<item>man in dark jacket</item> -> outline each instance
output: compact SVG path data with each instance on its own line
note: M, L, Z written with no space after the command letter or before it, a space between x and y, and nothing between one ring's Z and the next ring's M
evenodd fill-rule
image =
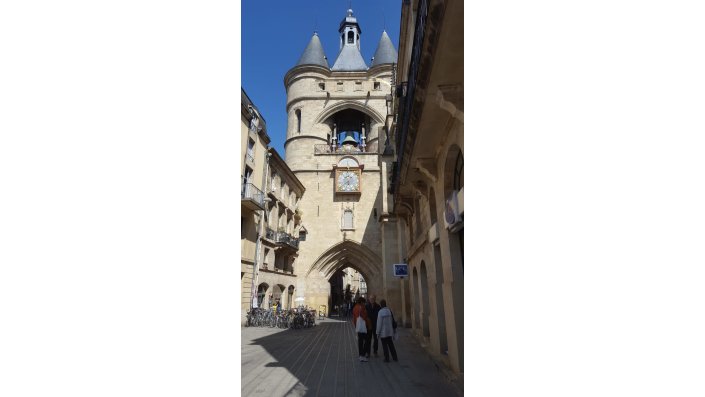
M381 307L376 301L376 296L373 294L369 296L369 301L366 305L366 310L369 317L372 323L372 330L367 335L368 339L367 346L367 352L366 357L369 358L371 350L373 350L375 356L378 356L378 338L376 333L377 323L377 319L379 311ZM372 341L374 341L374 346L372 346Z

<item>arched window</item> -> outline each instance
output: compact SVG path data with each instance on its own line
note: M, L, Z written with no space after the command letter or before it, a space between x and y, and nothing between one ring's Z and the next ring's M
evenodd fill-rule
M263 304L265 299L266 293L269 288L269 286L265 283L263 283L258 286L257 297L257 306L261 308Z
M453 186L453 190L459 191L463 186L463 156L461 152L459 152L455 163L454 171Z

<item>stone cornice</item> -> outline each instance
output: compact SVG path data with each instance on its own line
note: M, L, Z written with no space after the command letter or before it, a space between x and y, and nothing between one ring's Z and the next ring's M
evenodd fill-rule
M285 149L290 142L299 139L313 139L322 141L323 143L327 143L327 140L324 138L312 135L296 135L291 137L287 138L284 144Z
M372 77L376 77L381 74L392 72L392 64L383 64L372 67L365 71L332 71L322 66L314 65L302 65L291 68L284 76L284 84L286 88L299 78L312 77L316 76L307 76L304 74L308 73L320 75L326 78L337 79L366 79Z

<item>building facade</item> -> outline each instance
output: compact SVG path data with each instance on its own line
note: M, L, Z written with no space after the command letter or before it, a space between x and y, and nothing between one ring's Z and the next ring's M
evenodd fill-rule
M390 266L385 267L385 255L379 220L383 216L387 194L382 187L384 170L380 162L386 146L388 104L393 85L393 67L398 55L386 31L380 33L374 58L368 63L363 59L360 49L364 42L361 27L352 10L348 10L340 23L337 38L340 52L330 65L318 34L314 34L298 61L283 78L287 96L288 129L285 147L287 164L307 189L298 207L307 215L303 224L308 234L306 241L301 241L298 259L301 271L297 283L298 299L313 307L336 305L341 270L349 267L360 273L367 291L382 296L386 288L400 290L397 283L384 284L392 279ZM360 291L360 278L342 282ZM399 299L392 299L389 305L401 308Z
M294 306L293 295L295 288L295 265L298 249L299 235L306 232L301 227L301 212L297 207L305 189L275 149L269 147L270 139L267 133L265 120L243 89L241 95L241 162L241 286L242 290L241 305L241 323L245 321L247 311L254 307L269 307L273 304L280 304L286 307Z
M267 198L265 219L261 241L262 243L261 259L256 281L257 289L257 298L254 306L268 308L275 304L287 309L297 306L295 299L297 272L297 261L300 239L306 240L306 232L301 223L302 212L298 207L305 190L302 184L287 165L275 149L270 149L270 155L267 183L265 187Z
M410 283L404 287L409 300L404 302L405 322L425 344L429 352L445 362L456 372L463 372L463 310L464 306L463 223L464 172L463 159L463 2L459 0L417 0L403 2L397 74L399 78L394 103L395 122L392 127L396 158L391 174L393 201L393 212L402 231L400 236L404 260L409 266Z
M267 161L267 153L270 139L267 133L265 120L243 89L241 93L241 214L241 285L242 289L241 308L244 314L249 310L253 291L252 285L255 275L259 232L261 228L260 222L265 206L264 186L265 182L265 168Z

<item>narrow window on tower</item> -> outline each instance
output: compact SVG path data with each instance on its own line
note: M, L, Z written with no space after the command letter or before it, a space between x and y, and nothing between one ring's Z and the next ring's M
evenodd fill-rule
M297 109L295 113L296 113L297 123L297 132L300 133L301 131L301 110L299 109Z
M353 228L353 214L352 210L347 209L349 210L345 210L343 214L342 227L343 230L352 230Z
M349 44L353 44L354 42L354 32L350 31L348 32L348 36L347 43Z

